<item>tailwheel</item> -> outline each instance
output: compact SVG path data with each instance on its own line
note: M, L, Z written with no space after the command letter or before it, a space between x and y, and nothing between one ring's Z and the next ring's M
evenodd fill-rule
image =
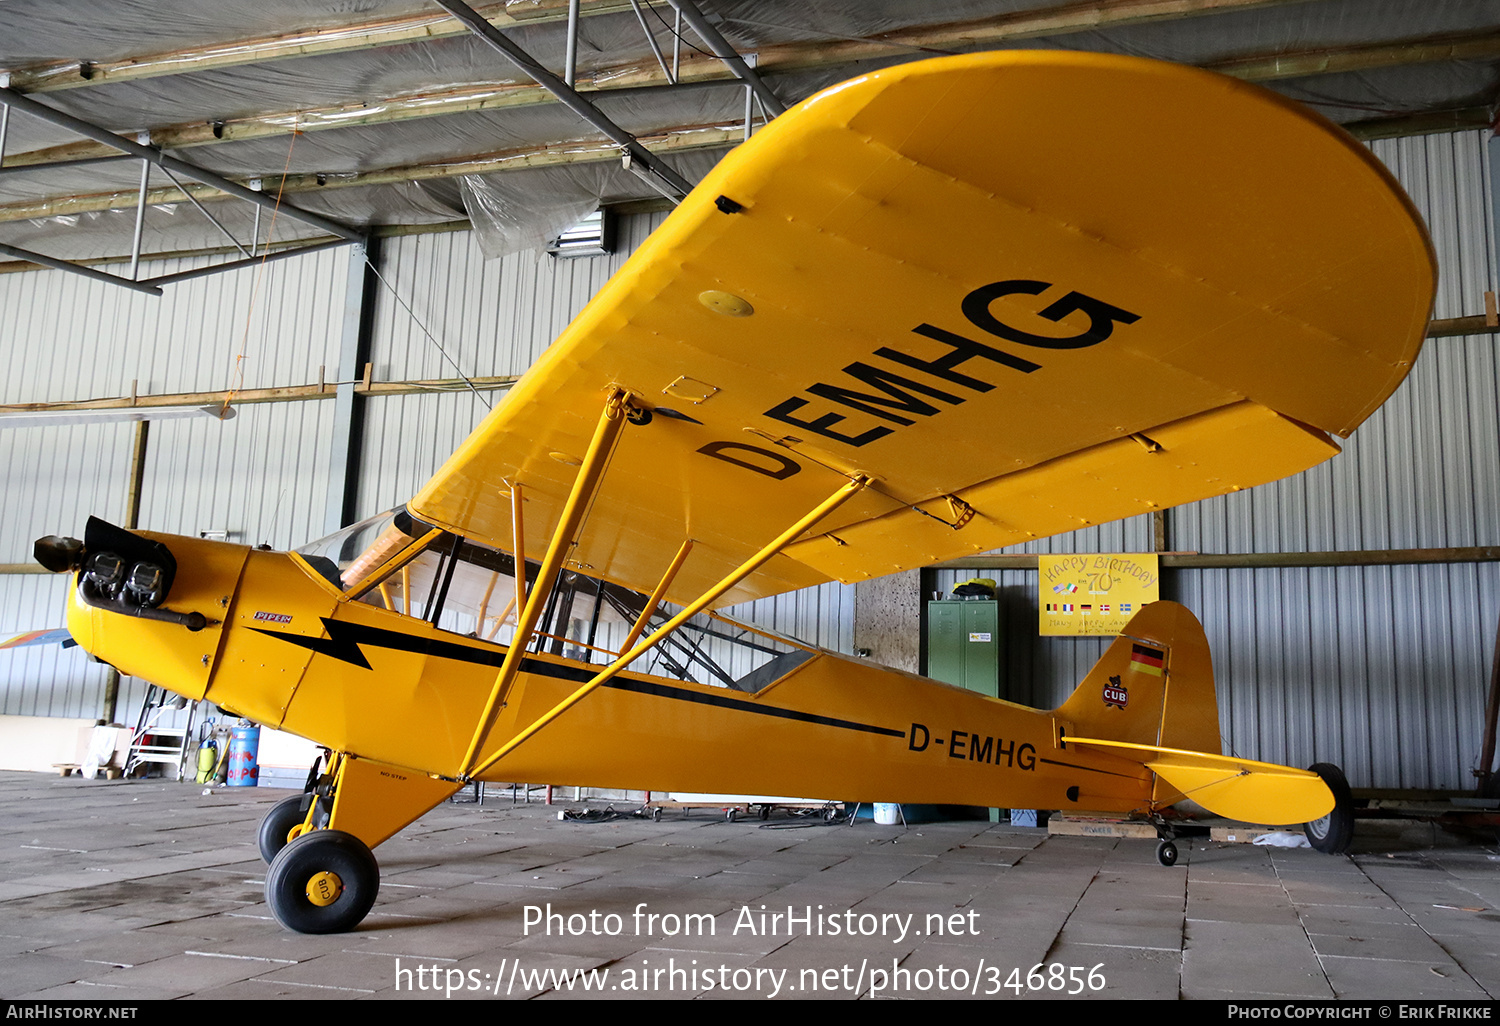
M1178 859L1178 850L1173 839L1162 839L1157 846L1156 856L1159 863L1166 867L1174 866Z
M269 864L286 845L300 833L315 795L311 792L287 798L277 803L263 819L258 835L258 845L262 860ZM320 801L318 814L314 818L314 828L322 827L327 821L326 802Z
M1351 791L1344 775L1339 767L1333 764L1319 763L1309 767L1310 771L1316 773L1332 791L1335 802L1333 810L1322 818L1304 824L1304 833L1313 848L1326 854L1341 854L1347 851L1352 841L1354 825L1354 811Z
M368 914L380 889L378 863L368 847L355 836L341 831L325 829L307 833L289 842L272 860L266 878L265 895L273 913L283 926L301 933L337 933L353 929Z

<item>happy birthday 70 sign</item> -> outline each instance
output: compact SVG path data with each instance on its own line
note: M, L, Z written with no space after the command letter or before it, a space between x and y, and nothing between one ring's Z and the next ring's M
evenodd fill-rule
M1142 606L1159 599L1159 560L1157 554L1088 554L1084 555L1039 555L1039 612L1040 634L1044 636L1116 635Z

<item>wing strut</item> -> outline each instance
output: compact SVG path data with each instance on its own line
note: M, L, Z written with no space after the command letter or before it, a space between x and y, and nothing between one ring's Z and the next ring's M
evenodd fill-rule
M869 484L870 478L860 475L846 481L839 489L776 538L645 639L626 652L553 708L508 741L501 748L466 775L477 778L545 726L610 679L777 554L784 548ZM519 651L519 645L513 645L511 652ZM679 557L685 558L685 552L679 549ZM487 722L481 733L488 733Z
M682 544L657 587L644 605L640 614L620 648L621 653L627 651L634 645L658 607L668 588L693 547L693 539L688 539Z
M628 402L625 394L617 388L607 399L589 446L562 511L558 525L518 619L513 640L507 652L460 769L461 775L471 766L492 723L496 711L513 682L547 600L576 534L597 490L620 433L627 422ZM519 550L515 555L519 599L524 586L519 583L525 572L525 554ZM519 489L513 481L512 492L517 542L521 540L519 524Z
M513 546L513 552L516 563L515 580L515 607L518 611L526 608L526 570L523 515L523 493L519 480L511 483Z

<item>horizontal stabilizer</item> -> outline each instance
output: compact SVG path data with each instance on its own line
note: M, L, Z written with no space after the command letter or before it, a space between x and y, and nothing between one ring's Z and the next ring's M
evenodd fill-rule
M1239 758L1115 741L1069 737L1066 742L1130 750L1144 754L1143 764L1180 791L1183 798L1194 801L1216 815L1245 822L1278 825L1315 821L1333 810L1335 797L1320 777L1311 771Z

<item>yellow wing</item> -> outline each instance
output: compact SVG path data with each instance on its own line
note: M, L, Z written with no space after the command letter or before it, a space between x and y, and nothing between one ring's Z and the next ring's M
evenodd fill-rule
M508 480L525 485L527 554L539 557L610 386L627 388L657 416L625 432L573 559L591 574L649 591L685 538L697 544L667 597L685 602L835 489L842 475L862 472L877 482L723 598L721 605L834 579L854 581L1251 486L1316 465L1400 383L1420 348L1434 288L1433 256L1421 222L1396 183L1363 148L1312 113L1259 88L1185 67L1096 54L1008 51L923 61L866 75L807 100L725 158L622 269L409 505L429 522L509 549Z

